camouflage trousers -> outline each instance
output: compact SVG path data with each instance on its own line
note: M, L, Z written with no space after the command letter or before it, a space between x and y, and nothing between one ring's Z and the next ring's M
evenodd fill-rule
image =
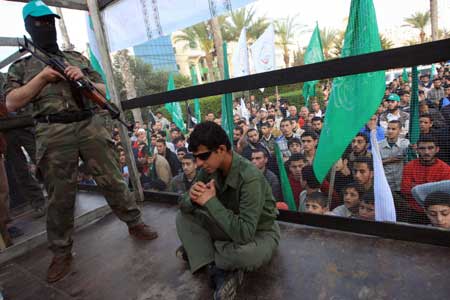
M280 238L280 232L277 222L274 223L273 230L267 231L257 231L252 242L245 244L240 244L233 242L227 234L221 229L219 225L206 210L197 209L190 213L178 212L176 220L177 233L187 254L191 271L193 273L209 263L214 262L218 267L225 270L233 270L240 269L246 271L253 271L270 261L278 246L278 242Z
M53 123L54 124L38 123L36 130L36 155L38 174L43 178L49 197L47 221L47 235L51 250L56 254L65 254L71 252L74 221L74 210L77 187L78 164L80 158L84 161L115 215L129 226L135 225L141 222L141 213L124 180L120 171L117 154L109 132L105 128L105 117L96 115L90 119L67 124Z

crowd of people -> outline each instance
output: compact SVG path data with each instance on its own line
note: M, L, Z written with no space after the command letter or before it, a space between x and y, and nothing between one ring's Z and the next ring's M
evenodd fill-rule
M370 131L375 130L387 180L394 198L397 221L420 224L427 224L450 229L450 172L450 147L449 143L450 115L450 75L448 67L442 64L433 78L427 73L420 74L419 87L419 122L420 136L418 142L412 144L409 140L411 90L411 74L407 82L399 77L388 83L384 97L377 111L355 137L337 163L334 184L330 186L330 173L321 184L316 178L312 166L327 111L329 86L324 87L324 98L322 102L313 96L309 106L298 107L279 97L272 101L267 97L259 99L252 95L245 102L245 109L241 105L240 99L235 99L233 106L234 129L232 142L234 151L250 161L262 172L270 185L279 209L288 209L281 191L280 172L275 155L275 143L279 147L298 211L375 220L373 164L371 150ZM158 111L153 118L154 122L147 124L136 123L131 139L133 151L143 188L182 194L188 191L198 171L196 159L188 150L187 138L192 128L184 132ZM113 133L113 138L118 146L122 171L125 178L129 177L125 154L117 129ZM203 120L221 124L221 116L208 111ZM428 193L420 192L425 186ZM429 188L429 183L438 183Z

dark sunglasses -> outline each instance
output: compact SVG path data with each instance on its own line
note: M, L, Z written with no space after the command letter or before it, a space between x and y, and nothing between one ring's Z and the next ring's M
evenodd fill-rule
M193 154L194 159L199 159L203 161L205 161L209 158L213 151L207 151L209 152L205 152L197 154Z

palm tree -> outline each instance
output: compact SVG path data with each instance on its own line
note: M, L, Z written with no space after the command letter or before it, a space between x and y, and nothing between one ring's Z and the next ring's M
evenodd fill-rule
M297 32L295 30L299 28L299 24L295 22L296 17L291 17L287 16L289 17L279 20L275 21L275 32L278 36L278 41L276 44L280 46L283 50L283 58L286 68L289 67L289 63L290 59L289 54L289 50L288 46L293 44L293 40L294 36Z
M338 35L338 31L334 29L330 29L324 28L320 30L320 34L322 42L322 47L324 52L325 58L325 59L329 59L331 57L330 52L334 47L335 46L336 36Z
M434 41L438 39L438 5L437 0L430 0L430 14L431 26L432 40Z
M232 12L228 17L219 17L219 22L221 22L222 28L222 35L225 41L237 41L239 38L241 32L244 27L247 29L247 39L251 42L256 40L265 30L269 24L268 20L264 17L260 17L255 20L255 12L252 7L248 8L245 7Z
M426 34L424 30L424 29L430 21L430 12L420 13L422 12L416 12L408 18L405 18L404 20L406 24L402 26L406 26L414 28L419 30L420 32L419 36L420 38L421 43L424 43Z
M394 45L394 43L385 36L383 34L379 34L382 48L384 50L391 49Z
M341 55L344 43L345 32L337 30L335 33L336 34L333 43L333 47L331 51L334 57L340 57Z
M202 22L187 28L183 30L181 34L174 36L174 43L181 42L187 42L186 47L195 48L200 48L205 54L205 58L208 68L208 78L210 82L215 80L213 69L213 58L214 58L212 53L214 49L214 43L210 36L211 36L206 23Z

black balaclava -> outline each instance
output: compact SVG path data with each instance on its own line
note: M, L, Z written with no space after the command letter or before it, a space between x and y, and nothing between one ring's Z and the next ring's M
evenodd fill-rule
M51 53L57 53L59 50L57 42L57 36L55 24L55 18L52 14L47 16L37 17L30 16L26 17L25 22L25 26L26 30L30 35L34 43L42 49ZM40 25L40 21L44 23Z

